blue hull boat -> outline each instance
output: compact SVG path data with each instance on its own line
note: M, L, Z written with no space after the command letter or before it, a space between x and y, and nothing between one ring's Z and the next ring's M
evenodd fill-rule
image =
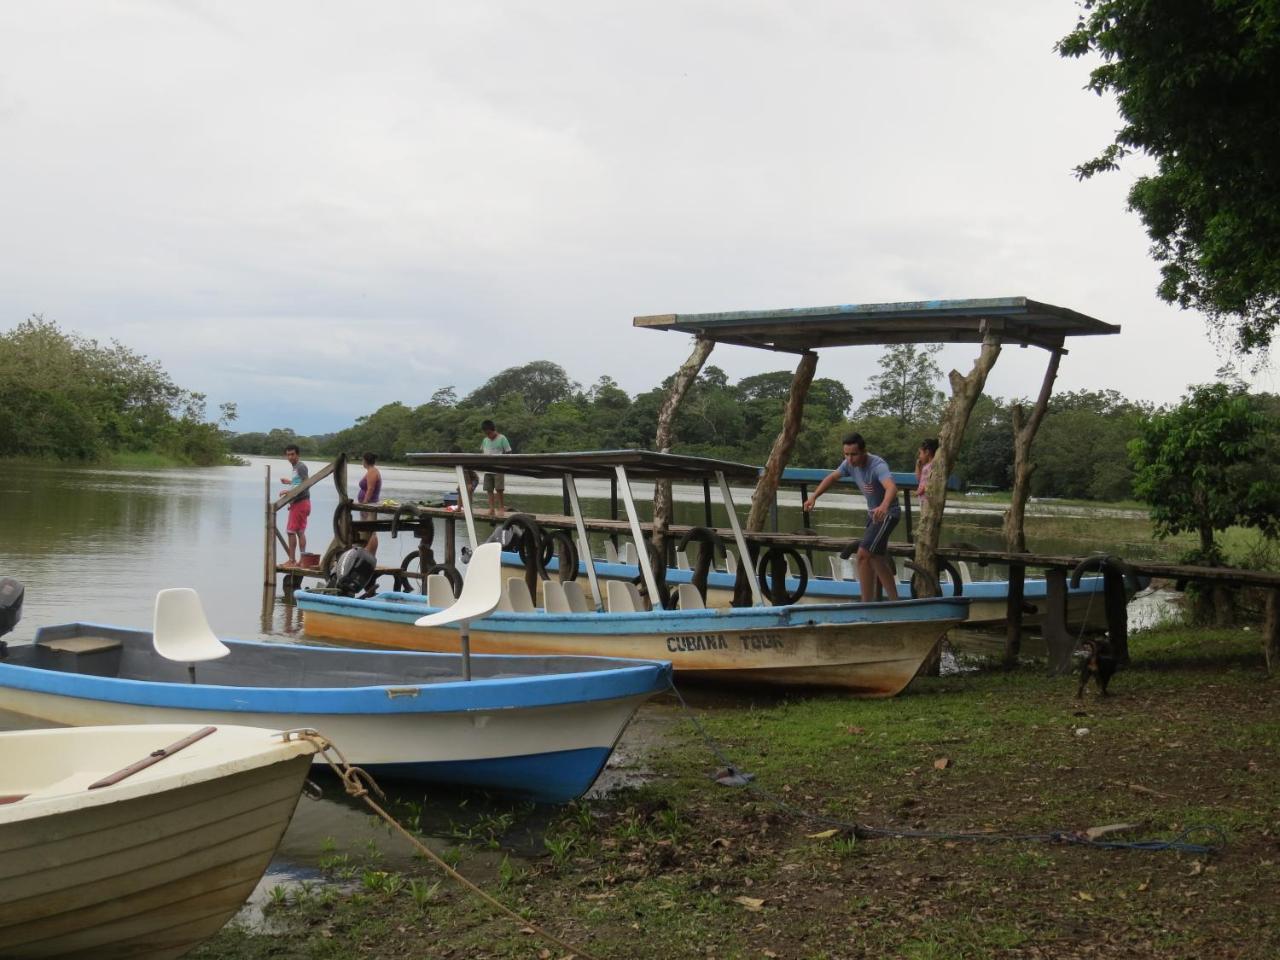
M41 628L32 644L10 646L0 664L0 706L50 723L78 726L153 723L233 724L278 729L313 727L333 741L349 761L380 775L510 791L553 803L571 800L586 791L603 768L628 721L642 702L671 686L669 663L597 657L471 656L471 680L464 680L462 659L458 654L343 649L289 644L225 641L229 655L193 665L194 684L185 665L156 654L150 632L84 622Z

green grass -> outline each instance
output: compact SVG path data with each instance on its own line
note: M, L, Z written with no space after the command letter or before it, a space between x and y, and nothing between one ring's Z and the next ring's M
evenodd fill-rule
M652 708L671 717L670 734L647 760L656 778L610 799L562 807L546 828L545 853L526 860L489 853L492 834L457 848L460 868L525 916L599 957L974 958L1055 957L1270 958L1280 954L1280 870L1275 831L1280 811L1280 693L1261 668L1257 633L1177 628L1138 634L1130 640L1135 664L1116 675L1111 698L1074 700L1075 681L1030 669L920 680L898 699L871 702L821 696L723 703L696 711L704 729L740 767L755 774L758 790L719 787L708 775L721 764L672 702ZM228 929L192 956L208 960L237 957L446 956L504 958L537 957L544 945L448 882L424 894L439 879L430 870L396 883L357 858L351 863L368 892L290 899L271 915L287 932L277 937ZM1225 831L1229 844L1216 856L1098 850L1022 840L968 843L948 836L973 831L1040 835L1123 821L1141 825L1121 838L1171 837L1192 824L1212 824ZM872 826L938 832L938 839L859 839L802 813Z

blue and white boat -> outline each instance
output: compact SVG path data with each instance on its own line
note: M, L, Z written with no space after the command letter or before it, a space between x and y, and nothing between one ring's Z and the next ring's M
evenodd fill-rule
M278 729L313 727L338 746L348 760L375 774L515 792L545 802L563 802L583 794L595 780L639 704L670 686L669 663L592 657L470 656L470 680L465 680L461 655L330 648L290 644L225 641L226 654L188 665L157 653L150 631L78 622L39 629L33 643L8 646L0 662L0 707L54 724L81 726L152 723L230 724Z
M856 696L891 697L905 689L947 630L966 617L968 599L951 597L876 603L768 605L756 578L747 578L753 605L714 610L691 583L665 595L647 552L641 554L637 570L644 592L634 582L599 578L594 561L583 565L584 581L548 579L535 570L505 579L503 605L471 624L469 643L478 652L555 656L588 654L670 660L679 678L721 683L836 688ZM630 479L714 480L720 488L727 520L740 555L748 550L734 507L728 482L755 480L757 467L704 458L632 450L506 455L496 459L476 454L409 454L410 462L456 469L469 542L479 543L464 471L492 469L497 462L508 475L562 479L582 557L588 540L575 481L584 477L617 481L633 542L643 542L647 524L641 521L630 487ZM428 575L426 597L386 591L366 600L318 591L299 591L295 596L307 636L402 649L444 651L459 648L459 630L426 620L454 600L449 581L440 574ZM528 556L542 554L535 521L529 520Z

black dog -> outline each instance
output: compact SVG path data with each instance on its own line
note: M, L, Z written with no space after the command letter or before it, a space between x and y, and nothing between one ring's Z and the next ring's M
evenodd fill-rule
M1107 687L1116 668L1116 659L1108 642L1104 639L1088 639L1082 642L1082 649L1085 655L1079 670L1079 682L1076 698L1081 699L1091 676L1095 679L1101 696L1108 696Z

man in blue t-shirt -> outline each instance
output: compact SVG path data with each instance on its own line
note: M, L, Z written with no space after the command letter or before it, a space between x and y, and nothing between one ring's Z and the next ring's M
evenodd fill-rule
M878 456L867 453L864 437L854 432L843 439L844 459L834 471L822 480L803 506L805 512L812 511L819 496L843 477L850 477L859 485L867 500L866 527L857 552L858 578L863 602L874 600L876 579L882 584L888 599L898 600L897 584L893 568L887 557L888 539L900 516L896 485L886 462Z

